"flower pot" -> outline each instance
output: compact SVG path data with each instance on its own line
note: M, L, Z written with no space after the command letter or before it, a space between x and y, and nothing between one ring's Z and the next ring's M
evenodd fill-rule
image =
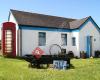
M80 58L85 59L86 58L86 54L83 50L81 53L80 51Z

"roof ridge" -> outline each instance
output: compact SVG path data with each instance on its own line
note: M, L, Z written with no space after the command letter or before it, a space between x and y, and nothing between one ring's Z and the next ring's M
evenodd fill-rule
M89 16L81 19L79 19L69 22L70 28L71 29L73 29L73 27L75 28L79 28L87 19L91 17L92 16ZM73 26L73 25L74 25L75 26Z
M51 17L59 18L66 19L71 19L76 20L78 19L69 18L58 16L48 15L44 14L40 13L42 14L38 13L30 12L18 10L10 9L11 12L14 11L26 13L33 14L41 15Z

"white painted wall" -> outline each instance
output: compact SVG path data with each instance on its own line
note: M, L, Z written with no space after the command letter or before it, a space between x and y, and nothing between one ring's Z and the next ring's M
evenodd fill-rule
M41 31L37 30L39 31L35 30L22 30L22 55L28 54L32 54L32 51L37 47L39 47L44 50L45 54L50 54L49 51L50 47L52 44L56 44L60 45L62 48L66 49L67 53L69 52L67 51L73 51L77 57L78 55L78 50L77 52L78 48L77 46L79 45L72 47L72 39L71 41L72 37L70 36L74 36L77 37L77 40L76 38L78 44L78 39L77 34L78 36L78 32L77 32L73 34L74 33L65 32L61 32L47 31ZM46 46L38 46L38 32L46 32ZM61 46L61 37L61 33L63 33L67 34L67 46Z
M17 34L18 28L18 24L14 17L12 13L10 13L9 20L9 22L12 22L16 24L16 56L18 52L17 50L18 46L17 48Z
M74 37L76 38L76 46L72 46L72 42L71 43L71 47L70 45L71 51L74 51L75 56L78 56L78 58L80 54L79 49L79 32L72 32L70 36L71 38ZM72 41L72 39L70 40Z
M47 31L27 30L22 30L22 53L23 55L27 54L31 54L33 50L37 47L38 47L38 36L38 32L46 32L46 46L39 46L41 48L45 51L45 54L49 54L49 51L50 45L54 44L58 44L59 45L63 48L66 49L67 53L69 52L67 51L73 51L75 56L79 56L78 57L80 56L80 51L86 51L86 36L91 35L89 36L93 36L93 55L94 55L94 51L96 50L100 50L100 45L99 40L100 42L100 36L99 36L100 34L91 22L89 22L79 31L81 32L71 32L73 33L67 32L61 32ZM66 33L67 35L67 46L61 46L61 33ZM72 46L72 37L76 37L76 46ZM96 40L95 42L94 40L95 38Z
M92 44L93 46L92 45L93 48L92 53L94 57L94 51L99 50L100 50L100 34L96 28L92 23L90 20L80 31L79 34L80 34L79 37L79 48L80 46L79 50L82 51L86 51L86 45L87 47L86 42L86 37L89 36L93 36ZM93 40L96 39L96 41Z

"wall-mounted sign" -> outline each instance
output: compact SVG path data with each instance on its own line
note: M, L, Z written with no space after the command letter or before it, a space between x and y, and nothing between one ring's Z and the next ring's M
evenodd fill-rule
M38 60L44 53L44 52L41 48L37 47L36 49L35 47L35 51L34 49L32 53Z
M53 64L54 69L66 69L68 65L67 66L67 61L61 60L55 60L54 59Z

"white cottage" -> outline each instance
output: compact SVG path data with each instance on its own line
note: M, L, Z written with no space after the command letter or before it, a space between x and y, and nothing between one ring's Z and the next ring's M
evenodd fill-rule
M85 51L87 53L87 57L94 56L94 52L97 50L100 50L100 29L91 16L81 19L76 19L66 18L54 16L52 16L41 14L27 12L14 10L10 10L10 12L8 20L10 22L14 22L16 25L17 30L16 39L16 44L17 42L16 49L17 52L16 52L18 56L23 56L27 54L32 54L32 52L36 47L40 47L45 53L46 54L50 54L51 45L56 44L67 51L65 52L68 53L68 51L73 51L74 55L80 57L80 51ZM51 54L52 54L56 53L59 48L56 45L53 50Z

